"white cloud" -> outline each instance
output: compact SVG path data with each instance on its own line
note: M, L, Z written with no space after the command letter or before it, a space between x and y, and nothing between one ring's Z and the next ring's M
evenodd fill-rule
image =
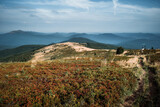
M113 9L114 7L114 15L116 15L116 9L118 5L118 0L112 0L114 5Z
M108 2L95 2L88 0L52 0L54 1L48 0L39 0L39 2L33 2L35 1L29 2L20 2L24 5L30 6L33 8L10 8L4 7L0 5L0 11L3 15L0 16L0 19L19 22L18 21L24 22L36 24L39 23L43 23L51 25L56 23L56 25L60 24L62 26L66 26L66 22L69 25L79 24L84 25L82 24L86 24L86 29L88 25L89 26L94 25L98 29L100 28L96 26L101 26L102 23L104 29L109 28L121 28L122 25L126 26L133 23L145 23L149 22L151 23L155 21L159 22L160 15L160 8L147 8L139 6L124 4L123 4L117 1L119 0L115 0ZM73 25L72 28L74 28ZM153 23L152 26L154 25Z
M33 2L35 1L29 2L19 2L21 3L31 5L29 4L36 5L31 9L15 9L16 11L20 11L25 10L29 16L32 11L32 16L34 15L39 17L43 19L47 19L54 20L54 19L61 20L98 20L105 21L110 20L121 19L121 17L117 17L113 16L113 8L114 10L114 15L120 16L123 15L127 19L130 14L133 17L137 17L137 15L143 15L154 16L160 13L160 8L146 8L138 6L122 4L117 1L119 0L112 0L112 2L95 2L88 0L46 0L44 1L40 0L37 2ZM44 6L36 6L38 5L42 5ZM50 6L45 6L45 5L52 5ZM10 10L11 12L11 9L7 9ZM3 10L2 8L1 11ZM114 3L114 7L113 5ZM27 12L28 10L28 14Z
M43 9L39 8L41 9L33 9L34 12L35 10L35 15L42 18L55 18L54 13L53 14L52 10L47 9Z
M150 15L148 16L156 15L160 14L160 8L148 8L132 5L120 4L120 2L117 7L118 9L117 8L118 11L116 12L130 14L134 14L147 16Z
M64 4L72 7L85 9L89 10L90 7L92 7L92 3L94 3L88 0L60 0L63 5L64 2Z
M18 2L16 3L24 4L39 5L48 5L57 6L55 5L64 6L72 7L76 8L87 9L88 10L91 6L92 8L92 4L95 3L90 1L91 0L57 0L49 1L45 0L47 1L40 1L36 2L32 1L31 3L31 1L27 2Z

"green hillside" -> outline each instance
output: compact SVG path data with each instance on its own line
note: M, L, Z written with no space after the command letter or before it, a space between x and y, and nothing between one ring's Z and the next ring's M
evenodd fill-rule
M116 49L117 47L118 46L108 44L98 43L88 43L87 42L86 47L97 49Z
M109 44L100 43L86 38L80 37L75 37L77 38L72 38L66 41L62 41L65 42L74 42L81 43L85 43L85 46L90 48L97 49L116 49L117 47L117 46Z
M25 46L16 47L18 48L8 49L0 51L0 61L3 62L13 61L14 62L19 61L23 61L21 62L26 61L30 59L31 59L31 55L33 54L35 50L39 49L45 46L46 45L23 45Z

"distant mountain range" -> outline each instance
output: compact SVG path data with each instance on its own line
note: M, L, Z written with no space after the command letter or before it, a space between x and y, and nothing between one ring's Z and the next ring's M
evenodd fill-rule
M94 43L99 43L108 44L106 45L110 44L118 46L121 46L125 48L132 49L141 49L143 45L144 46L147 48L151 48L152 47L156 48L160 48L160 34L146 33L101 33L97 34L81 33L44 33L34 32L18 30L17 31L13 31L8 33L2 34L0 34L0 50L8 49L13 48L24 45L47 45L53 43L57 43L66 41L70 40L71 41L79 42L79 43L83 41L84 43L86 39L87 41L85 42L92 43L92 45L94 40ZM78 38L77 40L74 38ZM79 38L80 37L82 38Z

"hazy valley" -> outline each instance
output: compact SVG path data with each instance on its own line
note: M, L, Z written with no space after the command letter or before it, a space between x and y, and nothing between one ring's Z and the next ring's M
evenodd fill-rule
M73 43L72 39L81 37L82 38L87 39L85 40L78 39L74 42L83 43L94 43L96 42L106 44L111 44L117 46L121 46L128 49L142 49L143 45L144 46L148 49L149 49L152 47L156 48L154 49L159 49L160 47L160 34L146 33L98 33L94 34L80 33L45 33L31 32L27 31L17 30L18 31L13 31L8 33L0 34L0 50L6 49L13 48L24 45L46 45L54 43L59 43L65 41L70 41L70 38Z

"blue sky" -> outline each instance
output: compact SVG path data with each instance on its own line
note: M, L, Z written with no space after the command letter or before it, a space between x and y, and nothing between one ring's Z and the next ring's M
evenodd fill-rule
M119 32L160 32L160 0L0 0L0 32L8 32L13 30L17 30L19 29L27 31L48 32L114 32L112 33Z

